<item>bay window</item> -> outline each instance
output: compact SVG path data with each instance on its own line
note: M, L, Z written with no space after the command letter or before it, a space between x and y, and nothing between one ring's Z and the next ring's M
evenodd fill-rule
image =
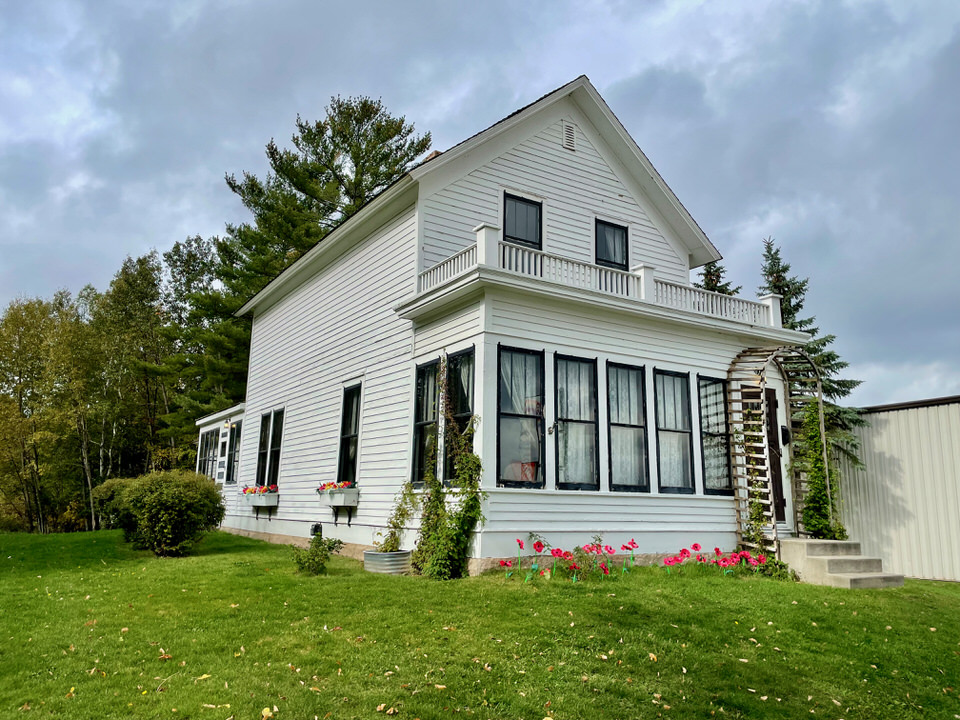
M726 400L726 380L700 376L698 380L698 385L704 485L704 492L710 494L732 494L730 462L730 439Z

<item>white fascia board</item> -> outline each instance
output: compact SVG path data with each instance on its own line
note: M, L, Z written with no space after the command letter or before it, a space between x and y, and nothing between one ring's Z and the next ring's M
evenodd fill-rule
M215 424L230 417L243 414L246 403L239 403L239 404L212 414L200 418L195 421L196 426Z
M408 172L392 186L383 192L340 226L335 229L286 269L239 309L234 315L242 316L257 308L264 308L277 302L351 247L365 239L369 234L397 215L401 211L416 202L417 183Z
M521 277L498 269L484 267L475 269L432 291L406 299L394 306L394 310L402 319L417 320L442 316L446 310L464 298L477 293L488 287L507 288L524 293L550 297L554 300L581 303L609 310L636 315L665 322L741 336L745 338L784 345L804 345L811 340L810 334L789 330L748 324L666 307L643 301L631 301L589 290L572 288L525 276Z

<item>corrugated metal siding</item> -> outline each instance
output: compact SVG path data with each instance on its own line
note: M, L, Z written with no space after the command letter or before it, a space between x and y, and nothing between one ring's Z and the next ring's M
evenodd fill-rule
M423 201L423 266L428 268L475 242L474 227L484 222L500 226L502 188L529 193L544 198L543 251L592 264L595 259L595 219L598 214L606 220L629 224L630 267L643 263L655 266L658 277L683 284L689 282L689 261L679 255L635 197L606 162L583 130L586 121L571 109L569 121L575 124L576 152L562 148L562 120L553 122L529 139L519 144Z
M885 569L912 577L960 581L960 403L944 405L869 413L865 416L871 426L856 430L862 446L861 455L866 469L855 469L843 464L843 518L852 539L861 541L864 554L883 557Z

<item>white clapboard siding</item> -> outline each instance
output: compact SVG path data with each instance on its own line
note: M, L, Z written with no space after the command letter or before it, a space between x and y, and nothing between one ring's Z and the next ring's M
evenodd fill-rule
M651 362L663 367L682 366L695 368L702 373L710 373L724 378L732 359L747 345L737 336L636 318L627 314L600 311L589 306L570 303L533 304L524 298L503 293L487 297L491 305L489 331L523 340L527 343L546 345L560 344L588 349L592 353L600 352L636 361Z
M487 518L481 539L481 555L486 556L508 556L517 550L516 538L526 541L531 532L540 534L553 546L569 550L574 546L589 543L594 535L600 534L619 554L621 546L634 537L640 546L637 553L674 553L697 542L712 555L712 548L732 549L736 541L734 500L728 497L706 496L651 495L640 493L598 493L493 489L488 491L485 509Z
M392 507L395 491L409 472L413 333L410 321L400 320L391 307L411 292L416 272L416 216L412 207L397 216L254 320L238 487L254 484L261 414L283 406L285 412L279 481L280 506L269 522L264 511L259 522L238 496L230 502L226 524L243 529L306 536L312 523L333 521L330 509L321 506L315 491L320 482L336 479L343 383L362 379L360 446L358 473L361 501L349 531L342 521L336 535L351 542L370 543L373 525L382 524Z
M630 267L642 263L655 266L658 277L683 284L689 283L689 264L685 257L681 258L628 189L604 160L576 121L571 119L576 126L576 151L565 150L561 145L562 121L554 121L530 138L422 201L423 221L423 269L428 268L475 242L474 227L483 221L501 227L501 196L504 188L542 198L544 203L543 232L543 251L590 263L595 261L595 221L597 217L626 224L629 229Z
M863 416L871 425L854 430L861 443L860 456L866 467L858 470L845 463L842 479L842 516L851 539L861 542L863 554L883 558L884 570L919 578L960 581L960 404L959 397L953 403L868 412Z
M482 305L478 302L451 311L448 315L417 327L415 335L415 353L418 357L428 353L448 350L480 332L481 324Z

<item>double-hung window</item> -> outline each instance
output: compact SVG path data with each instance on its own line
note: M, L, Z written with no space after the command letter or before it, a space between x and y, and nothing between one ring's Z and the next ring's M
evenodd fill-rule
M436 471L439 397L438 392L438 361L433 361L418 367L416 371L416 388L414 430L414 451L412 480L416 484L423 484L429 467L434 472Z
M242 421L238 420L230 424L228 446L226 461L226 477L225 481L228 485L237 482L238 475Z
M618 491L649 492L649 483L647 452L645 388L644 368L608 363L607 372L609 425L610 481L610 490Z
M359 431L361 396L361 384L345 388L343 398L338 471L337 482L348 482L355 487L357 478L357 464L359 445Z
M704 492L710 494L732 494L730 462L730 439L726 400L726 381L707 377L698 377L698 383L704 486Z
M596 361L555 355L555 382L557 415L556 442L558 489L599 490L597 400Z
M456 470L453 460L452 434L461 434L466 430L473 416L474 398L474 349L470 349L449 355L447 362L447 378L446 389L449 396L447 402L450 412L445 430L445 439L449 441L445 445L445 480L452 483L455 479Z
M279 409L261 415L256 475L256 485L261 486L272 486L278 483L279 468L284 416L284 409Z
M597 219L596 224L596 264L623 270L628 270L628 228Z
M198 455L197 472L213 479L216 473L217 447L219 439L219 429L204 432L201 436L198 451Z
M544 358L543 352L501 347L499 351L498 374L498 485L504 487L517 487L544 488L544 442L543 392Z
M692 440L689 379L689 374L656 370L654 374L657 430L659 483L660 491L666 493L694 493L692 465Z
M504 194L504 239L509 242L525 245L540 250L542 246L541 238L542 230L542 207L541 203L510 195Z

